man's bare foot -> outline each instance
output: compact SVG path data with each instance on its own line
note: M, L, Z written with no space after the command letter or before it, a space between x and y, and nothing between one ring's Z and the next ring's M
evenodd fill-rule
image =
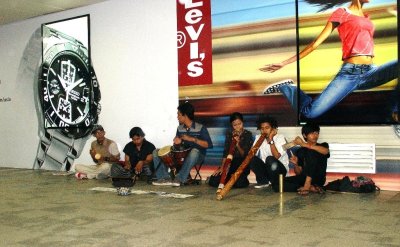
M298 194L301 195L305 196L309 194L310 190L307 190L303 188L299 188L301 189L298 189Z

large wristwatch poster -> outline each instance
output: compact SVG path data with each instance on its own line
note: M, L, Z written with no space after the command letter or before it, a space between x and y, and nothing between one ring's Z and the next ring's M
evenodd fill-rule
M89 15L85 15L50 23L43 24L41 29L42 35L42 63L38 77L38 96L41 107L40 142L37 155L36 167L48 170L70 170L75 159L79 156L93 127L97 123L100 110L100 91L98 81L91 63L90 54Z

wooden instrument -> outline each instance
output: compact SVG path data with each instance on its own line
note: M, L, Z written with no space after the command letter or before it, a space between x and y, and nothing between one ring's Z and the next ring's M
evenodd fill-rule
M262 144L266 137L266 135L262 134L259 138L255 144L250 150L244 161L242 163L231 177L224 187L217 195L216 199L218 200L222 200L224 196L228 193L239 178L240 176L247 167L248 166L250 161L254 156L255 155Z
M240 135L240 133L236 131L234 131L233 134L232 139L228 152L228 154L223 165L221 175L220 182L216 193L218 194L224 188L226 180L227 175L229 171L230 165L233 158L233 156L237 142L235 138L236 137Z

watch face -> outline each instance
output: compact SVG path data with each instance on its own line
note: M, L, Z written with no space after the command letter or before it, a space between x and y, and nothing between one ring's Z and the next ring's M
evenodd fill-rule
M79 53L79 49L73 46L69 47L62 43L62 47L58 44L52 49L48 51L44 57L44 62L42 68L40 88L42 105L46 128L61 128L62 132L68 136L76 138L89 134L92 125L97 122L97 107L93 105L94 97L101 97L93 94L94 86L98 88L97 80L94 74L89 69L87 57ZM92 82L92 76L95 80L95 85Z

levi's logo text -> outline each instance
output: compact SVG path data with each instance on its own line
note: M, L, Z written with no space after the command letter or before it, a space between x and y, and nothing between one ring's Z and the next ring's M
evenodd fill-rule
M210 0L201 1L197 0L177 0L177 29L178 65L179 86L200 85L212 83L212 48L211 25L211 15Z

